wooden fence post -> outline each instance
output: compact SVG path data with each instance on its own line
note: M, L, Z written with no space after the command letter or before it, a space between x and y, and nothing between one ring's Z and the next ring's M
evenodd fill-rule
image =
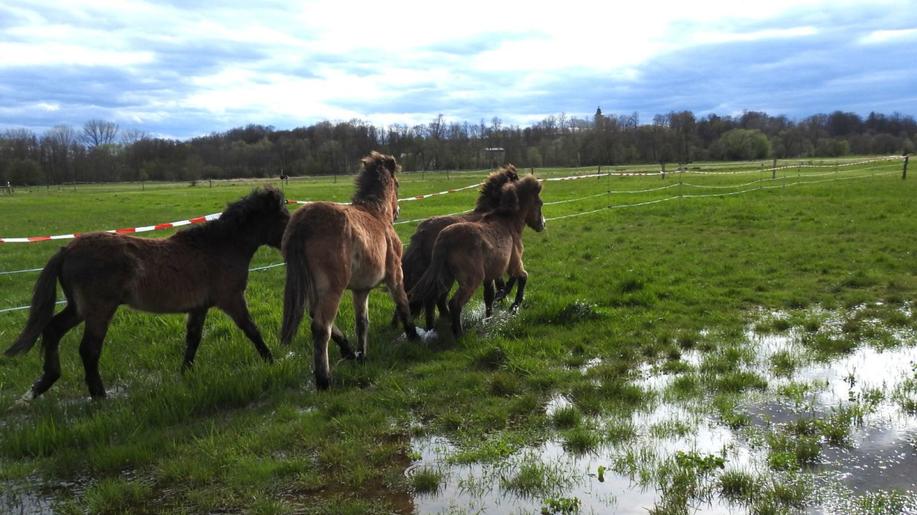
M905 155L902 174L902 180L906 180L907 176L907 172L909 157L908 155Z

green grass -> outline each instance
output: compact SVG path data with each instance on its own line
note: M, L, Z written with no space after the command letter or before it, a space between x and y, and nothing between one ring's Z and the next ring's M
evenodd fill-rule
M46 395L26 408L10 408L41 372L40 352L0 362L0 479L88 485L54 490L60 506L111 506L113 511L230 511L348 513L410 511L412 493L448 479L429 477L420 485L403 475L411 460L411 438L418 434L444 435L458 447L453 463L503 463L522 450L556 437L572 452L590 452L603 444L624 447L647 428L634 428L629 417L662 397L674 403L702 400L716 418L734 429L749 425L738 401L769 386L768 379L749 369L757 354L744 345L744 331L756 312L846 307L882 300L890 308L879 317L902 329L917 328L917 320L894 311L917 293L917 274L913 259L917 181L888 176L758 191L736 196L672 201L548 222L545 233L525 232L525 266L530 275L525 306L497 326L469 323L466 337L457 342L447 337L430 345L405 342L388 324L393 304L381 290L370 295L370 358L364 363L336 362L331 392L314 391L306 324L289 350L278 344L284 277L283 267L250 274L247 296L252 315L278 359L272 366L262 363L249 342L227 317L214 311L208 318L194 372L181 375L184 317L119 310L112 323L101 359L101 374L114 395L106 402L88 403L78 352L80 329L67 334L61 345L63 377ZM0 236L25 236L146 225L216 212L248 191L252 183L214 186L150 185L143 191L130 185L80 186L77 191L36 189L0 199ZM857 413L838 414L819 436L774 433L766 446L773 469L793 472L817 461L822 436L841 444ZM840 355L872 337L866 315L847 324L839 335L821 332L822 320L774 322L761 330L785 331L797 325L807 334L802 343L819 357ZM565 473L534 460L508 471L501 484L506 490L541 499L569 498ZM756 506L796 506L804 495L791 482L755 478L755 494L742 477L727 477L700 486L742 499L756 494ZM545 202L578 198L598 191L647 189L677 182L674 178L617 178L546 183ZM41 267L61 244L46 242L28 245L0 245L0 271ZM675 187L665 191L595 198L544 207L548 218L615 205L651 201L681 190ZM404 220L469 209L476 193L467 191L401 205ZM349 180L292 180L286 190L288 198L348 200L352 190ZM475 183L482 174L404 176L402 197ZM27 304L36 274L0 275L0 309ZM674 378L663 393L637 385L639 366L645 362ZM7 346L23 326L27 312L0 313L0 345ZM753 176L689 176L697 184L740 184ZM545 415L544 405L557 394L570 399L572 412ZM350 296L343 301L338 322L347 335L355 332ZM672 503L697 485L680 475L671 483ZM769 364L787 376L799 364L795 356L782 355ZM277 250L260 249L252 267L283 261ZM683 434L686 427L662 424L654 429L660 434ZM896 396L902 404L915 405L912 387ZM416 223L396 226L403 241L408 241ZM687 351L701 355L698 367L685 362ZM571 171L554 169L539 174L561 176ZM879 172L901 169L896 163L877 168ZM871 173L868 169L846 169L843 174Z

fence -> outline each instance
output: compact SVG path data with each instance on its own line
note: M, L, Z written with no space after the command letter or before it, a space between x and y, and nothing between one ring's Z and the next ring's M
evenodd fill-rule
M876 159L836 164L804 164L748 170L731 170L714 172L682 170L668 173L669 177L678 176L679 182L657 187L626 190L614 190L608 187L605 191L570 199L547 202L543 206L549 206L580 202L594 198L649 193L679 188L679 194L645 201L620 204L608 204L595 209L546 218L545 221L556 221L585 216L608 210L633 208L663 203L683 199L695 199L734 196L760 191L839 181L862 179L900 174L897 170L840 177L838 168L899 161L903 163L902 179L906 178L908 160L906 156L890 156ZM684 176L695 175L699 177L760 173L768 173L772 176L732 185L701 184L684 182ZM560 177L549 177L541 180L548 182L635 176L647 177L658 176L665 178L667 172L660 170L655 172L601 172ZM166 229L218 219L220 212L185 220L147 226L110 230L106 232L121 234L136 233ZM32 243L44 241L75 238L78 233L14 238L0 238L0 243ZM402 198L399 202L415 201L476 188L480 182L463 187ZM30 268L20 270L0 271L0 276L39 272L43 268ZM723 190L734 190L715 193L685 194L684 188ZM273 263L268 265L249 268L250 273L281 267L285 263ZM802 168L834 168L832 171L801 174ZM433 217L395 221L395 225L418 223ZM28 309L28 305L0 309L0 314ZM797 170L795 175L779 175L775 173L782 170ZM462 211L434 216L449 216L469 212ZM311 202L293 200L288 203L305 204ZM828 176L832 178L803 180Z

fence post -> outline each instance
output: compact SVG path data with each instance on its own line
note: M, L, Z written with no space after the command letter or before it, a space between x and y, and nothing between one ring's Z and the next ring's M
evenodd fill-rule
M909 158L908 154L904 156L904 161L902 175L902 180L906 180L907 176L907 171Z
M665 168L666 164L665 162L661 162L661 177L664 181L666 173L666 169Z

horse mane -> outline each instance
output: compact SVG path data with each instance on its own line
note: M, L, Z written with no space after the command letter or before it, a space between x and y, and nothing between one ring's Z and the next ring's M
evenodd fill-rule
M497 211L504 214L515 214L521 207L529 202L541 192L542 188L541 182L533 175L528 175L517 181L505 183L501 189L501 194Z
M383 211L389 199L385 197L385 193L391 184L396 183L395 174L400 169L393 156L382 154L373 150L368 156L364 157L361 161L363 169L354 180L356 189L352 198L352 204L368 207L376 211ZM390 173L379 173L384 170Z
M493 210L499 208L502 195L502 189L504 185L518 180L519 178L516 168L513 164L506 164L488 175L488 176L479 188L479 196L476 203L475 211L484 212Z
M194 226L176 233L174 237L192 240L206 240L211 241L232 239L239 236L238 231L241 227L252 219L263 214L286 209L286 202L282 192L271 186L257 188L239 200L229 204L218 219Z

